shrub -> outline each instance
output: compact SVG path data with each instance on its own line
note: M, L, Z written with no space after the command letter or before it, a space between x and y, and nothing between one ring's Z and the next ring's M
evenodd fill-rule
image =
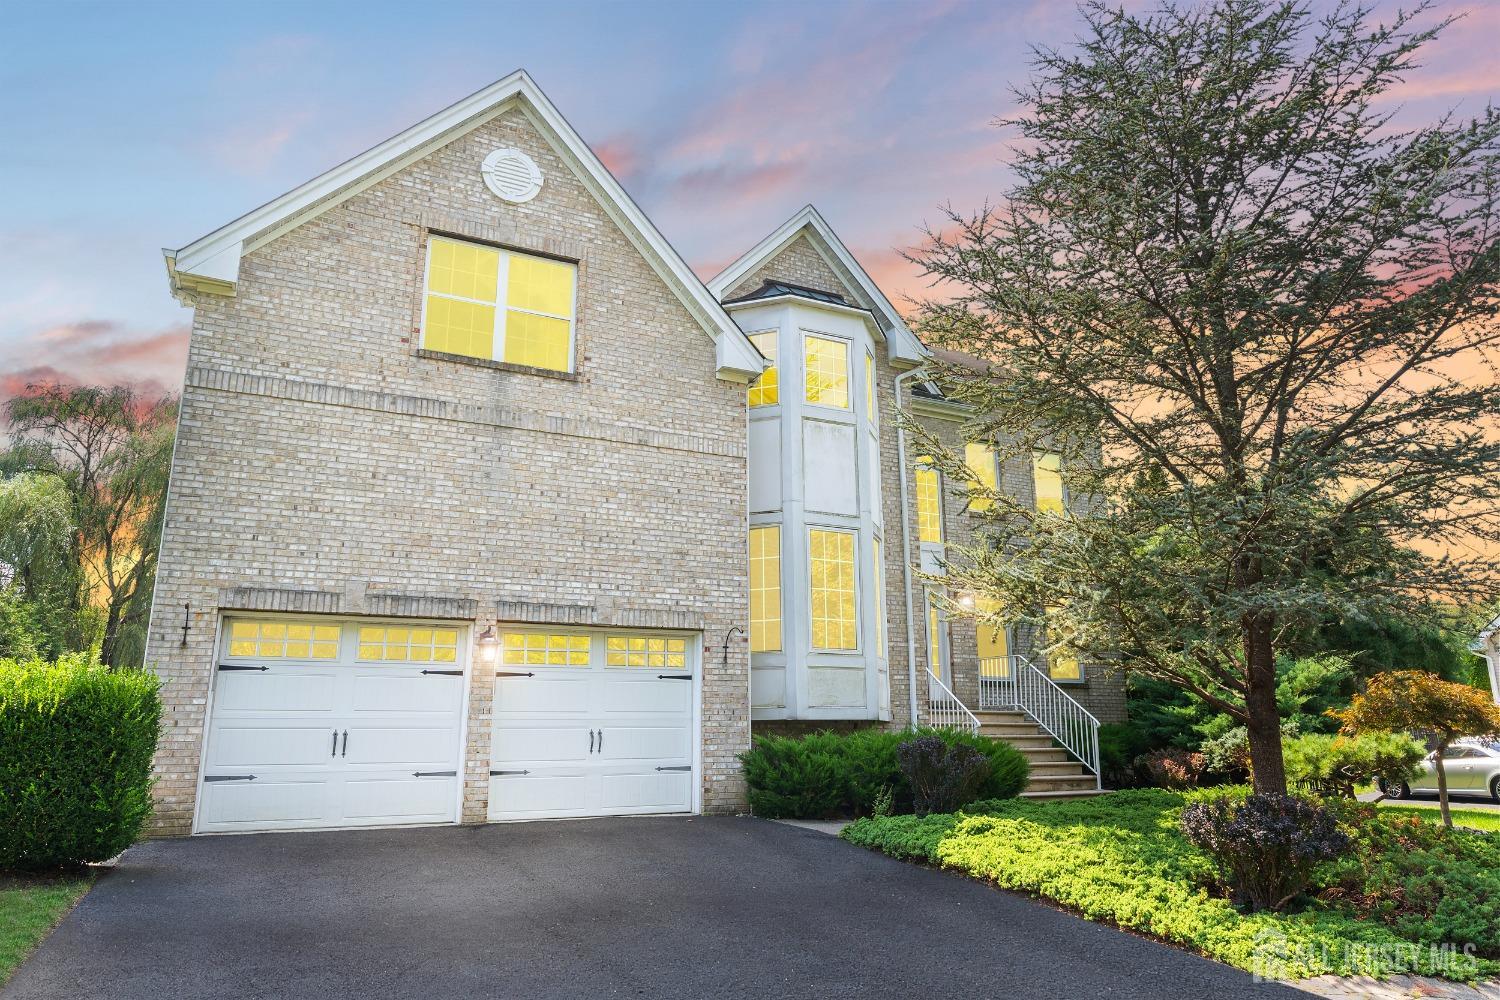
M924 735L900 744L898 754L902 771L913 791L915 812L919 817L932 813L948 813L976 799L988 769L988 759L975 748L961 744L950 744L936 735Z
M160 711L157 677L142 671L110 672L78 654L55 662L0 660L0 817L0 869L39 869L108 859L133 843L151 809L151 763L157 740Z
M1290 783L1321 795L1331 795L1353 798L1358 785L1380 780L1392 785L1413 780L1420 772L1419 765L1426 752L1422 745L1404 734L1388 733L1367 733L1355 737L1311 734L1282 743L1287 778Z
M750 751L742 755L753 813L768 818L818 818L837 815L869 815L879 804L895 813L911 811L914 793L899 764L898 747L912 737L910 731L862 729L848 733L816 732L803 737L757 736ZM1024 788L1027 778L1026 758L1012 746L957 730L924 730L951 745L965 745L985 756L990 762L977 796L994 799L1012 798Z
M1291 796L1272 794L1252 794L1240 799L1225 795L1186 806L1179 820L1185 837L1213 859L1235 902L1256 910L1281 910L1308 887L1315 866L1337 857L1349 847L1349 837L1340 828L1333 814L1319 805Z
M1148 751L1148 736L1141 728L1131 723L1107 723L1099 727L1099 747L1104 786L1114 789L1124 789L1138 787L1146 782L1134 764Z
M1185 789L1197 787L1202 782L1205 772L1205 759L1202 753L1184 750L1164 750L1144 756L1137 765L1152 786L1170 789Z

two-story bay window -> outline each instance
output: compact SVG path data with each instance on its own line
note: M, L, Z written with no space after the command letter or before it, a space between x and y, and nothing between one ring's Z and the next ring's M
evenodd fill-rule
M1053 452L1036 452L1033 456L1033 471L1036 506L1039 511L1061 515L1065 511L1066 497L1062 474L1062 463L1060 454Z
M993 492L998 489L998 466L996 453L989 445L971 442L965 445L965 464L971 474L971 487L976 490L982 490ZM984 512L993 508L992 498L976 492L971 495L969 503L970 509L976 512Z
M920 543L941 544L943 539L941 488L938 470L931 463L930 458L922 457L917 460L915 471L918 535Z
M848 345L845 341L808 334L804 339L804 365L805 401L810 404L845 409L849 409L849 368Z
M761 375L748 390L748 405L752 407L774 405L779 402L779 371L775 363L777 359L777 341L778 335L775 330L748 335L748 340L772 363L764 369Z
M812 647L817 650L853 650L858 649L855 550L855 533L843 530L811 528L809 532L809 592Z
M426 350L555 371L573 371L576 265L443 237L432 237L429 242L427 277L421 345Z
M782 650L782 614L780 529L778 525L752 526L749 531L750 547L749 557L751 610L750 619L750 647L752 652L774 652Z

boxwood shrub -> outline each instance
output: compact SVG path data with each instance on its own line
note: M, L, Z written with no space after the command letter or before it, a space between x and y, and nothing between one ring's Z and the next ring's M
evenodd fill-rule
M108 859L133 843L151 809L151 763L157 742L160 712L157 677L144 671L110 672L80 654L56 662L0 660L0 818L0 869L35 870Z
M768 818L823 818L833 816L869 815L883 794L890 794L893 811L906 814L913 810L913 791L901 769L897 748L914 737L910 730L891 731L866 728L845 733L821 731L798 737L770 735L756 737L750 750L742 756L753 813ZM936 735L949 744L969 746L986 756L990 765L974 796L978 799L1013 799L1027 785L1028 767L1025 757L1011 745L958 730L934 728L920 733Z

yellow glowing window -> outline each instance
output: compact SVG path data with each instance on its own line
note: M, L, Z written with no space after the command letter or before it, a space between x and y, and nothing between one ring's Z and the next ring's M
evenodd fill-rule
M584 635L531 633L510 632L501 634L501 656L503 665L588 666L590 661L590 638Z
M993 449L984 444L970 442L965 446L965 463L971 474L971 482L974 488L995 491L998 487L998 473L996 455ZM971 495L969 506L971 510L979 512L990 510L993 506L993 501L989 496Z
M866 352L865 359L865 390L867 417L872 424L876 421L875 381L875 366L873 356Z
M980 615L976 622L976 641L981 677L1005 677L1009 676L1008 640L1005 628L999 621L1000 603L992 599L982 598L977 601L976 609Z
M1054 452L1038 452L1033 455L1033 464L1036 504L1037 510L1061 515L1065 509L1065 492L1062 477L1061 456Z
M805 399L807 403L847 409L849 405L848 349L845 342L807 334L805 338Z
M230 642L229 655L265 658L307 659L325 660L337 658L340 630L339 626L270 620L235 620L230 623Z
M919 542L941 544L943 540L941 494L938 470L930 464L930 458L918 458L915 471L916 485L916 499Z
M884 603L884 569L882 560L881 541L879 537L872 537L873 577L872 597L873 615L877 655L885 656L884 639L885 610Z
M927 613L927 638L928 668L932 675L940 680L944 679L942 620L939 608L935 598L929 598Z
M686 664L686 640L682 638L643 636L610 635L606 639L606 665L612 667L683 668Z
M1077 681L1082 679L1080 662L1076 657L1066 656L1055 656L1048 659L1048 667L1051 678L1056 681Z
M753 406L773 405L779 403L779 371L775 363L777 356L777 334L774 330L750 335L748 339L772 364L767 367L756 382L748 391L748 405Z
M362 661L390 661L454 663L457 658L458 633L456 629L421 626L361 626L358 635L358 658Z
M574 265L434 236L430 242L422 344L425 349L552 370L571 371L576 269Z
M780 526L773 525L753 527L749 531L750 589L750 647L752 652L780 651L782 647L782 632L780 544Z
M809 529L810 602L813 649L851 650L858 648L854 545L855 537L851 531Z

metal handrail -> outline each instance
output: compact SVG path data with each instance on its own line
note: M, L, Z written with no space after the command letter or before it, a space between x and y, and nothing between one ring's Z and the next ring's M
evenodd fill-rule
M930 690L926 709L921 712L921 724L933 727L963 728L974 734L979 734L981 724L978 718L952 691L940 678L928 671L927 675L929 682L939 688L941 693L939 697L933 698Z
M1099 747L1099 721L1025 656L1011 655L980 660L979 710L1021 710L1096 775L1096 787L1102 787Z

